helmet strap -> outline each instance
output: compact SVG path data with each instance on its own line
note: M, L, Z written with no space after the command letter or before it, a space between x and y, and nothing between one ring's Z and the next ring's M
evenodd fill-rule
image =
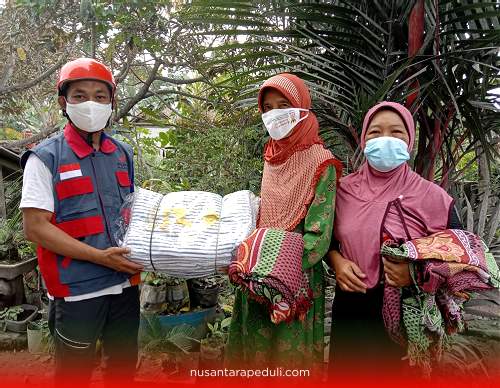
M89 146L93 148L93 133L87 133L86 136L86 141Z

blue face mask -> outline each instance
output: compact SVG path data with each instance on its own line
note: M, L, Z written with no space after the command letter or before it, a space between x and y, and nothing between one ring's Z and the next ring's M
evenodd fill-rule
M364 153L371 167L381 172L387 172L395 169L411 158L408 151L408 145L403 140L389 136L384 136L368 140L364 149Z

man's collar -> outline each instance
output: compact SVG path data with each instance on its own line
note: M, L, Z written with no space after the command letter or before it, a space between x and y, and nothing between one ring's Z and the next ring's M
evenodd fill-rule
M78 132L76 128L72 124L68 122L64 129L64 136L70 147L80 159L84 158L90 155L94 150L83 138ZM102 133L101 138L100 151L104 153L109 154L116 151L117 147L106 134Z

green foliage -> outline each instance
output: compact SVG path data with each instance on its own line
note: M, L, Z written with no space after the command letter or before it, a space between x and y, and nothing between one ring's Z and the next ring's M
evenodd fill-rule
M42 337L41 346L44 352L53 355L55 352L55 345L54 338L51 333L49 329L48 322L44 320L41 325L42 335Z
M184 190L198 190L214 192L222 194L244 189L258 191L260 184L260 175L262 168L262 149L265 133L254 110L236 108L229 103L231 96L223 89L218 90L198 82L185 86L177 99L157 96L139 107L141 117L148 125L137 125L124 119L124 130L119 132L136 148L138 159L136 166L136 182L144 187L161 192ZM222 74L218 79L225 78Z
M197 0L181 11L181 20L195 24L202 35L219 37L221 44L207 47L207 59L202 66L209 67L215 64L232 62L226 69L231 74L216 85L234 90L237 100L255 104L256 90L264 78L283 70L296 73L308 82L315 100L313 105L321 121L322 134L331 146L332 131L340 135L352 156L357 147L364 113L379 100L406 102L414 114L420 130L415 162L415 169L429 179L441 179L444 187L455 173L456 163L479 143L492 161L491 140L500 128L498 109L493 103L499 99L499 94L491 91L498 86L498 54L500 11L498 4L470 0L427 2L420 20L415 0L406 0L374 3L366 0L325 2L287 1L222 2L217 0ZM421 37L421 44L412 46L410 41L417 42ZM354 154L352 167L356 167L357 159ZM469 147L461 147L466 139Z
M259 141L260 135L255 128L231 128L212 128L203 133L191 133L187 132L180 136L177 148L171 158L166 158L163 162L163 166L172 170L179 169L183 174L173 174L172 181L187 181L190 190L206 190L224 194L243 189L255 191L260 187L260 178L262 166L261 157L255 157L255 146Z
M18 306L12 306L14 307L4 308L4 309L0 311L0 320L8 320L17 321L18 316L24 311L22 307Z
M211 289L216 287L220 287L223 283L224 282L224 278L223 277L219 275L214 275L216 276L210 276L202 278L196 278L191 280L191 284L197 287L197 288L206 289Z
M219 320L215 321L214 324L208 323L207 324L209 331L208 337L218 337L225 338L227 335L231 321L231 317L228 317L223 319L219 321Z
M421 24L410 17L417 2L410 0L374 3L368 0L324 2L304 1L241 1L199 0L187 2L133 0L64 2L19 0L0 7L0 54L7 59L0 69L8 87L35 78L57 58L93 55L110 65L118 80L118 119L138 154L138 183L159 178L162 191L197 188L226 193L237 186L233 175L244 175L243 187L258 187L258 179L245 173L259 170L263 132L255 129L255 97L262 80L281 71L293 71L309 82L325 142L343 161L349 155L354 169L362 118L368 107L380 100L409 101L420 129L415 168L429 179L441 179L444 186L459 175L461 158L479 143L492 161L494 150L489 145L500 127L498 111L492 104L500 98L492 90L499 85L498 55L500 8L497 3L462 0L426 1ZM50 74L35 86L3 98L0 107L6 120L0 126L19 130L58 122L50 113L57 111L53 90L54 75ZM250 146L235 145L227 131L250 132ZM192 159L173 154L179 148L183 153L192 141L198 152ZM145 129L151 125L168 129L160 135L147 138ZM226 151L229 168L223 172L219 164ZM409 41L422 37L422 44L412 51ZM191 166L186 165L187 161L197 162L206 149L210 156ZM47 107L46 118L38 121L40 107ZM165 162L158 157L158 147L166 150ZM214 168L203 168L202 163L214 163ZM40 106L30 110L33 101L40 101ZM245 157L236 157L235 152L246 151ZM241 110L242 116L230 111ZM249 120L241 120L244 112Z
M0 219L0 261L4 261L8 263L15 263L35 256L35 248L33 244L25 240L24 235L22 221L22 214L19 208L21 196L22 175L19 174L16 178L9 175L5 191L7 214L7 219Z
M21 221L18 216L17 219L15 218L4 220L0 218L0 261L4 261L8 263L14 263L33 257L35 252L32 244L25 240Z
M208 328L209 332L205 338L201 342L202 346L206 347L217 348L221 346L226 343L228 337L228 333L231 322L232 317L228 317L221 320L216 320L213 324L207 323Z
M171 286L179 285L186 281L185 280L167 275L162 273L156 272L147 272L145 276L144 281L147 285L148 284L155 286L158 286L164 284Z
M28 329L33 330L49 330L48 320L39 320L37 321L32 321L28 323Z
M28 322L27 326L28 330L38 330L42 331L41 347L40 349L43 353L54 354L55 350L55 345L53 337L50 331L48 321L44 319Z
M466 181L477 181L478 177L478 166L476 158L476 155L474 151L467 152L469 153L463 155L457 166L458 171L463 170L462 179Z
M167 280L166 275L159 273L151 272L147 272L144 279L144 283L147 284L157 287L159 286L167 283Z
M147 315L142 315L144 324L143 327L143 336L142 341L144 345L144 351L153 353L162 352L174 354L180 352L187 353L191 351L195 345L200 342L196 338L197 333L194 327L185 324L176 326L168 329L161 325L159 318L155 315Z
M15 128L7 127L3 127L5 128L0 128L0 140L18 140L22 138L22 134L14 129Z
M162 133L155 139L144 138L139 141L143 152L147 152L146 158L151 170L151 178L142 177L139 181L143 186L162 192L181 190L195 190L215 192L223 195L240 190L247 189L255 192L259 191L262 167L262 157L260 153L262 133L260 128L250 127L244 128L226 127L220 128L212 127L202 131L196 131L181 128ZM157 154L163 149L163 158Z
M493 191L497 193L500 189L500 159L495 159L497 160L494 160L491 166L491 182Z

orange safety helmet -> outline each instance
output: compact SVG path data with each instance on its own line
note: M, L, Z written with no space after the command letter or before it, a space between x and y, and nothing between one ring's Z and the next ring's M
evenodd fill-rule
M57 89L60 95L63 87L66 83L73 81L86 79L102 81L108 84L111 88L112 97L114 96L116 85L113 75L109 68L103 64L91 58L79 58L65 64L61 69L59 73L59 77L57 83Z

